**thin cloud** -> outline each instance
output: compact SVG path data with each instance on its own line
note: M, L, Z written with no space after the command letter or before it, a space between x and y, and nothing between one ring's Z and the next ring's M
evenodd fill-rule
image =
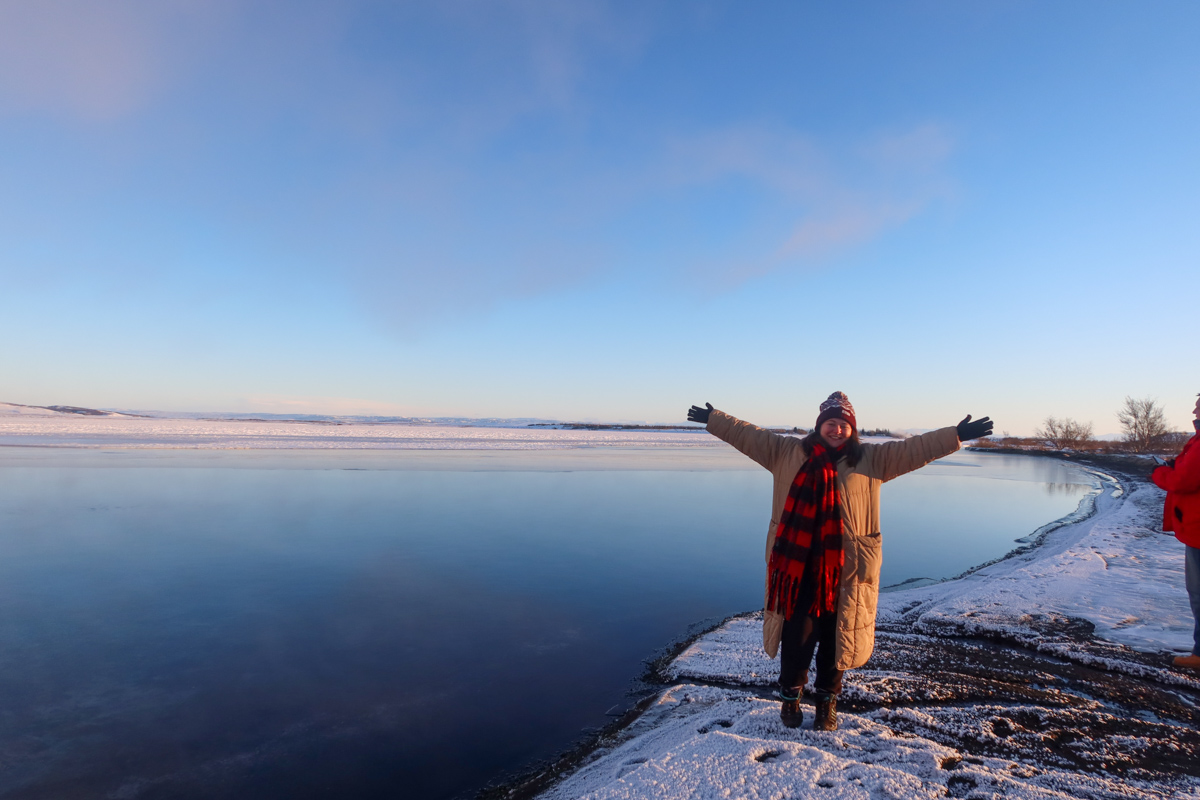
M778 250L777 257L782 261L798 258L805 259L824 257L838 250L863 244L877 237L890 228L898 226L910 220L924 209L925 204L917 199L896 205L888 204L871 207L853 207L840 210L830 215L805 218L800 221L791 235Z
M918 217L935 203L953 195L953 182L946 171L954 148L954 138L941 126L928 122L906 131L888 132L848 146L825 144L802 132L778 127L744 125L670 141L664 161L668 166L658 172L661 187L683 187L697 191L737 182L757 194L772 219L759 225L746 225L737 252L694 260L687 267L729 287L778 270L815 265L872 241Z
M0 1L0 111L15 113L46 113L91 121L108 121L133 113L169 85L173 65L208 24L224 16L224 2L94 2L90 0L40 0L36 2Z
M667 170L660 176L668 183L702 185L736 177L745 178L792 198L801 199L828 193L835 185L829 153L812 138L791 129L759 125L745 124L667 140L663 162Z
M905 172L919 171L928 172L940 170L953 154L955 144L953 136L942 126L931 123L925 123L906 131L881 135L861 148L863 155L884 169Z
M279 279L351 294L389 329L408 333L517 299L571 290L587 283L669 285L695 270L727 287L779 270L814 267L903 226L945 196L954 137L932 123L843 144L785 125L749 121L689 130L646 109L609 105L599 126L595 87L636 60L650 39L652 21L599 0L548 5L530 0L456 0L435 4L245 6L224 2L122 3L61 0L25 4L0 0L0 113L23 109L100 121L159 110L163 113L118 146L142 154L122 169L127 192L111 192L110 177L83 158L44 202L61 218L80 220L67 237L39 206L25 213L45 226L43 241L98 242L59 261L100 266L142 280L139 269L179 276L195 268L175 251L192 251L192 238L177 246L162 231L208 229L203 246L215 263L246 265L233 286L263 285ZM390 36L375 42L363 28L373 21ZM132 248L110 232L125 230L141 245ZM169 220L161 231L144 228L149 218ZM27 195L0 200L31 209ZM113 198L101 207L87 197Z
M700 277L698 285L728 291L749 280L783 270L816 267L904 226L948 194L944 165L952 148L946 136L937 158L926 144L934 138L928 125L913 135L917 157L904 161L904 148L874 140L845 147L825 145L802 133L780 128L744 126L693 135L663 137L617 168L599 158L561 164L551 153L510 163L503 170L457 171L453 190L438 182L438 170L427 171L422 179L438 197L434 213L420 207L420 185L408 184L404 228L385 243L369 234L382 224L382 217L363 231L375 244L348 253L348 278L365 305L392 329L410 337L427 325L484 312L511 299L549 295L593 282L676 285L682 273ZM720 205L753 196L754 214L722 214ZM647 252L666 251L646 268ZM879 164L876 147L888 155L886 166ZM630 223L643 215L652 219L648 224ZM652 229L649 242L638 231Z

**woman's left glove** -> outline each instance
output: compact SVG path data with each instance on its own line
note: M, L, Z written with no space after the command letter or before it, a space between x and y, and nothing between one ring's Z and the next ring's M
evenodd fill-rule
M961 443L969 440L991 435L993 432L993 423L988 416L973 422L970 414L956 426L958 437Z

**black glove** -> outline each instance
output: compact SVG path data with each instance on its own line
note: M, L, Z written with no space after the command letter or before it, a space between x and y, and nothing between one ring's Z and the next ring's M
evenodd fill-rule
M1175 468L1176 458L1171 458L1165 462L1165 466L1167 466L1173 469Z
M707 424L711 412L714 408L710 403L706 403L706 408L702 408L694 405L687 411L687 420L690 422L695 422Z
M956 427L958 437L961 443L969 440L991 435L993 432L993 423L988 416L973 422L971 422L971 415L967 415Z

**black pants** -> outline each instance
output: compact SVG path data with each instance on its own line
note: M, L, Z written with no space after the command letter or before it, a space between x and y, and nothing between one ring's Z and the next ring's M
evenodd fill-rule
M784 621L781 643L781 669L779 683L782 690L801 689L807 684L809 668L815 652L817 673L814 687L817 692L840 694L844 671L835 668L837 623L836 613L827 613L815 618L794 612L792 619Z

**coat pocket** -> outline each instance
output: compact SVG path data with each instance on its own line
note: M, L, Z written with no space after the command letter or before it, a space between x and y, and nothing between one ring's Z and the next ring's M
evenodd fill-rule
M877 532L872 534L856 537L856 542L858 553L856 577L860 584L877 586L881 570L882 558L882 536Z

